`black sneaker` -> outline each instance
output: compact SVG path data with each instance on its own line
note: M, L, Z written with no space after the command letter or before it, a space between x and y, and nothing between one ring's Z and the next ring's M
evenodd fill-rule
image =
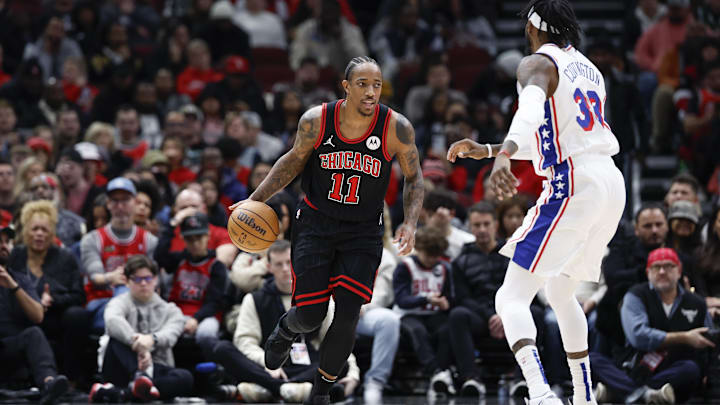
M317 396L312 396L308 398L304 403L303 401L303 405L329 405L330 403L330 395L315 395Z
M43 391L42 396L39 403L42 405L50 405L55 403L59 397L68 392L69 388L69 381L64 375L58 375L50 380L46 382Z
M115 403L124 402L126 396L124 391L116 387L111 383L94 383L91 389L87 400L92 403Z
M486 386L481 382L473 378L469 378L471 379L466 380L462 386L460 391L460 395L464 397L484 397L486 394Z
M265 344L265 353L264 358L266 367L271 370L276 370L283 366L289 356L293 343L298 335L294 334L288 334L280 325L287 314L284 314L280 319L276 327L268 338Z
M335 383L331 388L329 392L330 402L333 403L342 402L346 399L345 394L345 384Z

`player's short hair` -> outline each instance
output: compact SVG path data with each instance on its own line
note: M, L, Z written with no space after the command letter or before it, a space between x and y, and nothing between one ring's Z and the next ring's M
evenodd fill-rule
M696 195L700 192L700 185L698 181L695 177L688 173L681 173L672 178L670 187L677 183L689 185L693 191Z
M486 201L481 201L469 207L468 216L473 213L486 214L492 216L493 220L497 220L497 215L495 207L490 203Z
M158 268L154 261L142 254L138 254L130 257L127 261L124 267L124 273L127 278L131 277L135 272L143 268L147 268L154 276L158 276Z
M267 250L267 259L269 264L271 261L271 254L276 254L284 252L290 249L291 245L289 241L284 239L280 239L275 241Z
M449 244L442 230L436 227L430 226L424 226L416 231L415 242L415 249L431 256L443 256Z
M361 56L351 59L351 60L346 67L344 74L345 76L345 80L349 80L353 70L359 65L366 63L370 63L374 64L380 68L379 64L372 58L368 56Z
M580 39L581 29L577 18L568 0L531 0L519 15L527 21L530 11L533 10L540 16L543 22L556 29L559 33L554 33L549 31L545 32L548 36L549 41L559 46L563 47L570 44L577 48L580 44Z
M634 219L635 224L637 224L639 216L645 211L650 210L656 209L660 210L663 214L663 215L667 220L667 213L665 208L663 204L658 202L647 202L643 203L636 213Z

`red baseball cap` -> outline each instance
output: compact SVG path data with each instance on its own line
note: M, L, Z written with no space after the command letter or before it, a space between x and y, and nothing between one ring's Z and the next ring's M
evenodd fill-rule
M34 151L40 149L40 150L44 150L47 154L52 154L50 145L45 139L38 137L31 137L27 142L27 146L28 146Z
M228 57L225 63L225 74L246 74L250 72L250 67L249 63L245 57L235 55Z
M676 252L671 248L659 248L654 250L649 253L647 262L646 271L656 262L661 261L670 261L672 262L681 268L682 265Z

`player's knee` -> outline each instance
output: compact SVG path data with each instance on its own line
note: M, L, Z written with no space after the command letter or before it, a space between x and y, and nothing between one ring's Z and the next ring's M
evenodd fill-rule
M297 315L297 325L301 331L301 333L309 333L320 327L327 314L327 305L314 304L300 307L297 307L296 317Z
M574 289L569 286L551 281L546 285L545 290L547 300L551 307L556 308L559 306L567 304L568 302L575 301L574 294Z
M502 313L506 306L505 304L509 298L507 295L507 288L503 284L497 291L495 297L495 309L497 314L502 316Z

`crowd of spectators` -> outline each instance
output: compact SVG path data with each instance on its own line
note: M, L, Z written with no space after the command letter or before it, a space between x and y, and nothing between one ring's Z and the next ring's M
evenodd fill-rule
M339 83L348 60L367 53L377 59L384 77L381 101L406 115L414 125L427 189L413 256L399 258L390 239L393 225L403 221L400 167L393 168L386 198L384 251L371 302L363 306L357 332L362 338L331 394L334 402L361 392L367 403L379 403L384 391L403 392L402 375L422 375L429 390L454 395L484 395L495 376L486 367L496 355L508 354L502 322L494 310L494 297L509 261L497 251L519 226L544 185L528 162L513 161L512 171L520 180L518 196L500 202L488 186L489 161L461 160L451 164L444 159L449 144L462 138L501 143L516 105L515 72L524 52L499 48L496 34L501 1L211 0L0 0L0 346L1 373L0 386L41 389L17 393L49 403L69 392L89 393L91 401L106 402L211 395L227 400L302 402L309 393L321 342L334 314L332 304L322 328L302 337L290 362L280 370L265 369L262 347L278 319L291 304L290 243L295 205L302 197L297 181L268 201L281 221L279 240L261 255L239 252L227 235L228 206L252 194L277 159L292 146L299 118L306 109L343 96ZM622 146L616 162L622 169L653 154L676 154L681 164L664 201L648 202L621 224L604 261L601 283L585 283L576 296L588 318L596 395L599 401L686 401L693 393L720 397L720 361L713 345L720 342L715 325L720 309L720 160L715 152L720 150L720 0L640 0L626 3L621 44L605 32L588 30L582 49L604 75L607 91L605 116ZM558 392L571 389L557 321L541 294L532 306L548 380ZM512 394L523 395L523 384L510 359L505 370ZM394 361L399 356L409 357L417 367Z

